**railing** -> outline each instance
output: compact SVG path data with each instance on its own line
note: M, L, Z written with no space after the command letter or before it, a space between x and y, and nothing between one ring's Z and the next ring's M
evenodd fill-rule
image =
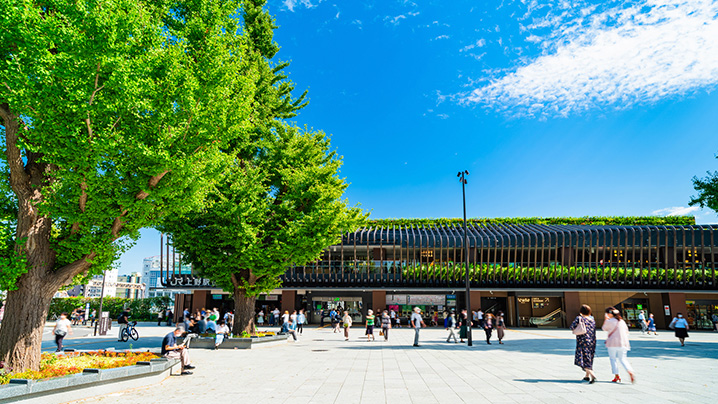
M548 314L544 316L540 317L530 317L529 324L539 326L543 326L560 321L563 317L563 311L559 308Z

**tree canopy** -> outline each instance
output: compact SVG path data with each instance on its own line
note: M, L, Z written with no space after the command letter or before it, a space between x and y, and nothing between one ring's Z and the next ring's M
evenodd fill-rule
M0 332L0 357L17 368L34 367L39 363L40 339L46 311L53 293L79 276L104 269L123 247L123 241L135 238L140 228L153 225L163 216L182 213L202 203L212 180L231 159L224 151L249 140L258 72L249 55L252 44L241 28L241 1L91 0L81 2L16 0L0 0L0 103L1 133L0 218L2 226L0 288L9 289L5 321ZM18 323L9 324L16 314Z

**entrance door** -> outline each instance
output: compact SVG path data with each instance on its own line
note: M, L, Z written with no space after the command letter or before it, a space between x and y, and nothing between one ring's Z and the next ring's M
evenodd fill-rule
M481 296L481 308L484 313L490 313L496 315L500 311L506 314L507 312L507 298L503 297L487 297Z

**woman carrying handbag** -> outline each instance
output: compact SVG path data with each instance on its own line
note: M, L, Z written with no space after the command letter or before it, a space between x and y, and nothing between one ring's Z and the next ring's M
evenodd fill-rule
M592 315L590 306L583 304L580 309L580 314L573 322L570 327L574 335L576 335L576 347L574 364L580 367L585 371L585 376L583 380L593 384L596 380L595 374L592 370L596 347L596 326L595 321Z

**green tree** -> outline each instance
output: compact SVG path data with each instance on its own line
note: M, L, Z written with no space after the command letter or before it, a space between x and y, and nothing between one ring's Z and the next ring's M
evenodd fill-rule
M304 131L280 121L292 117L305 105L306 91L295 100L291 94L295 85L281 72L289 64L285 62L271 63L279 48L273 41L274 19L262 8L266 0L248 0L244 5L243 21L249 40L247 58L256 74L254 83L257 89L252 100L252 127L248 142L232 144L225 152L232 162L214 183L202 208L180 216L168 217L161 226L162 230L173 235L174 244L198 273L211 279L219 286L233 295L235 304L235 318L233 333L252 332L256 296L280 286L279 278L291 264L302 264L316 259L324 248L339 241L341 232L352 230L366 218L358 208L350 208L340 199L347 185L337 174L342 161L330 148L329 140L322 132Z
M256 72L243 59L248 44L236 16L240 9L240 1L88 0L84 2L15 0L0 0L0 116L2 120L0 199L2 226L0 289L8 289L5 315L0 334L0 359L16 370L38 369L43 326L53 294L64 285L108 266L123 246L122 240L134 240L140 228L153 225L164 215L177 214L202 201L212 178L228 160L223 150L248 138Z
M342 232L353 231L365 218L359 209L347 207L346 201L340 199L347 185L337 174L342 161L330 149L329 141L323 133L305 131L277 122L268 136L260 140L256 157L249 160L240 159L219 178L201 210L166 219L162 230L172 234L174 244L198 273L213 280L216 284L233 295L235 307L234 333L251 332L254 328L254 311L256 296L280 286L279 277L293 264L301 265L316 260L326 247L339 242Z
M692 180L694 188L698 193L698 195L691 197L689 204L691 206L699 205L702 208L709 208L718 213L718 172L712 172L708 171L706 177L702 178L694 177Z

